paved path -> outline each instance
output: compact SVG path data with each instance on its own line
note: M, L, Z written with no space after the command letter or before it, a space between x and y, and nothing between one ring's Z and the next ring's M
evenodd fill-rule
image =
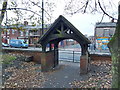
M104 63L100 65L96 64L97 65L91 65L91 69L89 73L84 75L80 75L80 67L79 63L67 62L62 61L58 62L60 63L58 67L55 70L45 73L47 79L48 77L48 80L44 83L43 88L76 88L75 86L73 87L71 85L72 82L77 81L84 81L89 79L90 78L95 78L100 77L104 78L102 77L107 78L104 76L109 75L110 69L111 71L110 67L111 65L110 63L106 64ZM111 82L111 78L109 81ZM102 78L101 80L103 81Z
M65 62L63 62L61 61L59 66L54 70L56 71L46 73L46 74L48 77L46 78L49 78L45 84L44 84L43 88L69 88L72 86L69 84L75 80L81 80L86 77L86 75L83 77L80 76L80 68L79 63Z

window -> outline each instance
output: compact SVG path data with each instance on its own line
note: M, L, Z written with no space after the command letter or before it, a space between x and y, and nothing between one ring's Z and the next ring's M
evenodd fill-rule
M34 35L37 35L37 31L34 31Z
M115 29L111 29L110 32L110 36L113 36L115 32Z
M15 30L12 29L12 34L15 34Z
M30 31L30 36L33 35L33 32Z
M20 31L20 35L23 36L23 31Z
M110 30L108 29L104 29L104 37L109 37L110 35Z
M7 30L7 34L10 34L10 30Z
M26 31L26 36L28 36L28 31Z
M104 29L103 28L100 28L96 29L96 30L95 34L96 32L96 37L103 37L104 35Z

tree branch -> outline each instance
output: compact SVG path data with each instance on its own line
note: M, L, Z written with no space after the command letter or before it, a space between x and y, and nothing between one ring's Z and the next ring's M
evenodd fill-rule
M36 3L31 1L30 2L35 5L42 9L42 7L37 5L38 4L34 4ZM50 18L51 20L51 17L49 13L44 9L43 9L48 15Z
M75 11L71 13L68 13L72 15L75 14L85 7L85 5L82 6L82 7Z
M2 23L6 9L7 9L7 1L6 1L4 2L3 3L3 4L0 16L0 25Z
M17 10L17 9L29 11L39 16L40 16L40 20L41 19L41 15L31 10L26 9L22 8L8 8L6 9L0 9L0 11L9 10Z
M99 25L103 20L105 14L103 14L103 15L100 22L99 21Z
M87 0L86 3L84 11L84 13L86 13L87 5L88 7L89 0Z
M107 13L105 11L102 7L100 1L98 0L98 3L100 8L104 14L111 18L115 20L117 20L117 19L111 16Z
M67 6L68 7L72 4L73 0L71 0Z

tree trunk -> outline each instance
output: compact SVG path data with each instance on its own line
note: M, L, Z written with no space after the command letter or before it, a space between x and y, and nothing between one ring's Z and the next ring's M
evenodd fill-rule
M112 55L111 54L112 58L112 88L119 88L120 90L120 4L118 8L119 9L118 12L118 20L115 33L108 45L109 48Z
M0 16L0 65L1 63L2 61L2 40L1 33L2 31L1 26L4 16L7 6L7 0L4 0L3 4L2 5L2 10ZM0 88L2 87L2 76L1 76L0 76ZM1 64L0 66L0 74L1 75L3 74L1 74L2 72L2 66Z
M2 55L2 40L1 33L2 31L1 26L4 16L7 6L7 0L4 0L3 4L2 5L2 10L0 16L0 55ZM1 58L0 57L0 59L1 59Z
M2 52L2 40L1 33L2 31L1 26L5 13L7 6L7 0L4 0L3 4L2 5L2 10L0 16L0 56Z

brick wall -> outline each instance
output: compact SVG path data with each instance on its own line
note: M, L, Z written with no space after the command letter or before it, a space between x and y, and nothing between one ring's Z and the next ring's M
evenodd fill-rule
M22 50L17 50L7 49L3 49L3 52L10 53L18 55L22 55L29 56L33 56L33 61L38 62L36 63L41 63L41 58L42 52L40 51L33 51L27 50L23 51L25 50L20 51Z
M90 55L91 59L92 60L96 60L94 61L99 60L97 61L101 60L99 61L105 61L106 60L111 61L111 56L109 55L100 55L96 54L92 54Z
M43 52L41 56L41 68L43 72L49 71L49 70L53 69L54 65L54 51L51 51L47 52Z
M3 49L2 51L6 53L10 53L18 55L32 56L33 56L33 61L38 62L36 63L41 63L41 67L42 71L48 71L52 69L53 69L54 65L55 61L54 63L54 57L55 59L54 55L54 51L45 52L39 51L26 50L20 49L15 50L17 49Z
M20 36L19 30L10 29L9 32L9 39L18 39L16 38ZM12 30L14 30L14 33L12 33Z
M88 71L88 56L86 55L82 55L80 58L80 74L86 74Z

